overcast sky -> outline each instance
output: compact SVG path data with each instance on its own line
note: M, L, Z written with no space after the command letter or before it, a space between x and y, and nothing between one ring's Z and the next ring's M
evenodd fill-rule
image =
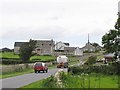
M15 47L14 46L14 42L23 41L29 41L30 37L32 39L38 40L45 39L52 39L55 41L61 41L70 43L70 46L77 46L81 47L84 46L87 41L88 32L90 36L90 43L95 42L100 44L101 46L101 37L111 29L114 29L114 25L117 19L118 5L118 1L120 0L1 0L0 11L0 16L1 14L0 21L0 34L2 42L2 44L0 44L0 48L6 47L11 48Z

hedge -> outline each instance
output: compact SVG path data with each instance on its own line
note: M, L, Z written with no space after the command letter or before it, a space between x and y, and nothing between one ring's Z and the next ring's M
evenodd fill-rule
M77 66L73 66L68 68L68 72L73 72L71 73L76 74L89 73L87 74L92 73L99 73L112 75L113 74L117 74L118 75L119 74L120 76L120 63L114 63L111 65L107 65L109 66L104 65L98 66L88 66L90 67L86 66L85 67Z
M29 61L16 60L2 60L2 64L9 65L18 64L29 63L42 62L49 62L47 61L42 61L36 60L32 61L28 60Z

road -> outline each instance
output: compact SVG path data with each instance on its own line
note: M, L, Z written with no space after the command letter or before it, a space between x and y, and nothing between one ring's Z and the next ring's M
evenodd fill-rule
M44 73L40 72L42 73L39 73L35 74L37 73L26 74L14 77L7 78L5 79L0 79L0 82L2 80L2 88L18 88L29 84L33 82L37 82L36 81L44 79L50 76L55 74L55 72L56 72L60 69L58 68L53 68L55 69L51 69L47 72L49 73ZM67 69L64 69L64 71L67 71Z
M37 73L26 74L14 77L12 77L4 79L0 79L1 82L2 80L2 88L18 88L29 84L33 82L35 82L39 80L41 80L47 78L51 75L54 75L55 73L56 72L60 69L58 68L53 68L55 69L51 69L47 72L49 73L39 73L35 74ZM81 62L75 65L81 65L82 62L82 65L85 61L82 60L85 58L87 58L91 55L86 55L84 56L79 58ZM67 69L64 69L64 71L67 71Z

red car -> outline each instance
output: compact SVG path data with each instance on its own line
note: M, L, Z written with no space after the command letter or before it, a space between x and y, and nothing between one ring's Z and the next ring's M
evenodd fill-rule
M37 73L37 72L40 73L38 72L43 71L44 74L45 71L48 72L48 68L46 64L45 63L37 62L34 64L34 72Z

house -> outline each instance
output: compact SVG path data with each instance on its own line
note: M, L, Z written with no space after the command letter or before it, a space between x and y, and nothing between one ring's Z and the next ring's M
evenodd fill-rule
M65 54L72 55L74 55L75 47L65 47L64 50Z
M65 47L64 50L65 54L78 56L82 56L83 54L83 50L81 48L77 47Z
M97 49L89 42L89 33L88 35L88 41L84 47L83 48L82 47L83 51L93 52Z
M7 48L3 48L2 47L1 52L12 52L12 49Z
M64 43L60 41L61 42L57 42L55 45L55 51L64 51L65 46L66 47L69 47L69 43Z
M54 51L54 46L55 42L52 40L35 40L37 41L35 51L38 55L52 55Z
M93 52L97 49L95 47L88 42L89 43L85 43L87 44L82 48L84 52L85 51Z
M20 47L25 43L29 43L27 42L15 42L14 47L14 52L15 54L19 54L20 52L19 53Z
M35 40L36 42L35 48L36 46L35 50L32 51L38 55L52 55L53 54L54 46L54 41L52 40ZM25 43L28 43L26 42L15 42L14 47L14 52L15 54L19 54L20 47Z
M114 53L108 53L110 54L105 54L104 57L104 63L106 63L114 60Z

